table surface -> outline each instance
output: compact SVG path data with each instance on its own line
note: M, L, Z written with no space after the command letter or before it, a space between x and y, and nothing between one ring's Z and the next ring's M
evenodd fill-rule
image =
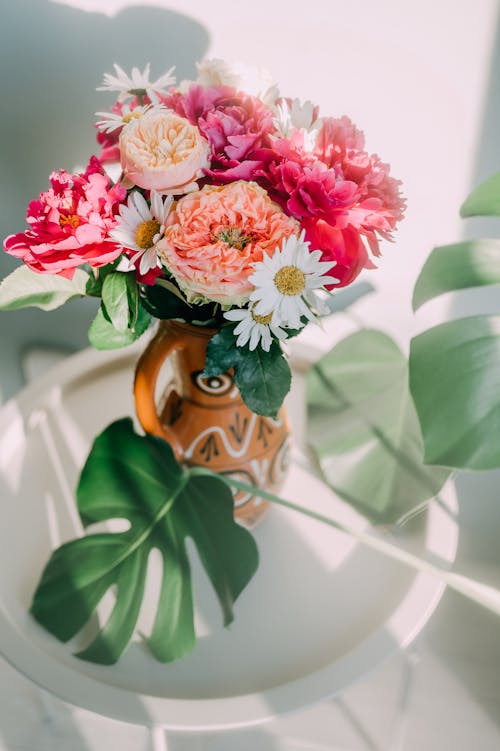
M112 419L133 414L131 385L137 349L105 354L89 350L71 357L0 409L2 467L0 477L7 510L0 541L7 565L0 572L0 643L6 658L33 680L72 703L121 720L185 730L219 729L255 724L337 693L411 641L431 615L442 592L442 583L427 574L418 574L361 545L354 538L289 510L275 507L255 532L261 559L258 572L236 605L235 620L230 629L222 629L220 612L194 550L190 550L196 599L197 648L190 656L167 666L155 662L137 638L115 667L102 667L79 660L71 655L90 637L85 633L67 645L60 644L27 616L30 598L51 548L82 532L74 505L74 486L92 440ZM291 500L304 504L356 529L365 529L367 522L326 488L296 456L283 495ZM448 563L454 557L458 531L451 515L437 505L404 535L405 546L423 555L430 554ZM150 561L147 591L137 630L147 632L151 628L160 570ZM289 407L294 425L301 425L301 376L297 372ZM451 510L455 507L451 484L443 498Z

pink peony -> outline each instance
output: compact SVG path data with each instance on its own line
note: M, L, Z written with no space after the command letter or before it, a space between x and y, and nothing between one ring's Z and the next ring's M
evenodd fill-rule
M286 189L289 196L286 202L286 208L291 215L301 219L313 217L320 218L335 226L342 227L348 223L348 208L354 204L359 196L358 187L355 182L338 179L334 171L329 169L321 163L303 166L293 162L286 162L279 167L281 182Z
M405 202L400 193L400 182L389 175L389 165L382 163L377 155L369 155L364 149L364 137L347 116L338 119L330 118L325 119L319 132L314 153L319 160L334 171L340 179L351 181L357 185L357 199L348 212L348 223L366 236L371 251L376 255L380 254L377 234L387 239L391 239L391 231L404 214Z
M266 144L266 136L276 130L273 121L273 112L259 99L228 86L205 87L194 83L185 94L173 94L163 100L165 104L199 127L200 131L210 144L211 152L211 168L204 171L214 182L223 183L242 179L251 180L255 170L261 166L260 161L253 159L252 152Z
M389 176L389 167L381 162L379 158L364 151L364 136L347 117L325 119L318 134L314 151L309 154L296 139L274 139L269 146L255 151L251 156L262 165L255 170L253 178L261 184L286 213L300 220L312 249L322 249L324 260L336 260L338 264L332 274L341 280L337 287L351 283L363 267L374 267L362 240L365 239L372 254L379 256L379 237L391 239L391 231L403 215L405 203L400 194L400 182Z
M163 261L191 302L212 300L227 305L241 305L248 301L253 286L247 279L253 272L255 263L262 260L264 252L271 256L282 240L299 231L299 224L280 210L269 198L266 192L255 183L239 181L222 186L206 186L200 191L188 195L179 200L163 236L156 247Z
M8 236L4 242L4 248L9 254L21 258L28 267L37 272L55 274L72 278L75 268L86 263L95 268L114 261L121 254L121 247L108 240L108 233L116 224L115 215L118 211L119 203L125 198L126 190L120 186L110 187L110 180L104 173L99 160L92 156L85 173L73 175L63 170L50 174L51 188L29 204L27 211L27 221L30 227L26 232Z
M363 152L365 141L363 132L358 129L346 115L340 118L323 118L322 125L317 137L314 152L315 156L323 162L329 167L334 167L342 163L348 153L353 154Z

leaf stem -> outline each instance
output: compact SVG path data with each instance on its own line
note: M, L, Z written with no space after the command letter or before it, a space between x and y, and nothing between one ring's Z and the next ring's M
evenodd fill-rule
M213 475L223 480L231 487L262 498L276 504L302 514L336 529L354 538L368 547L415 570L431 574L440 580L450 588L494 613L500 616L500 591L494 588L460 574L447 571L393 544L368 533L361 531L300 505L284 499L270 492L256 486L238 480L228 475L221 475L204 468L190 468L189 473Z

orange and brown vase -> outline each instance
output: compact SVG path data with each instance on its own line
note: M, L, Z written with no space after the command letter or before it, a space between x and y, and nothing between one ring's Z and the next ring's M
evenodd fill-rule
M137 364L134 389L137 415L144 431L168 440L178 460L188 465L207 467L214 471L231 475L245 482L276 492L283 483L288 465L289 451L289 430L285 410L283 406L275 419L254 414L245 404L230 372L208 377L203 376L207 345L215 330L170 320L160 322L157 333L150 342ZM240 491L235 496L235 517L249 527L260 520L270 504L257 497ZM172 375L163 393L157 396L157 386L160 372L167 358L172 359Z

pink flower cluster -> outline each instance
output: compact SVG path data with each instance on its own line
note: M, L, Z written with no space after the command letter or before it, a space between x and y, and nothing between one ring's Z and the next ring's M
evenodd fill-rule
M380 255L379 238L391 239L391 233L405 209L399 182L389 174L389 166L365 150L363 133L347 118L318 118L318 107L279 96L274 86L250 95L236 74L229 75L230 66L214 60L200 69L198 82L186 82L179 87L162 85L163 78L154 84L144 79L144 89L133 86L120 68L116 68L121 77L107 77L121 94L99 125L97 140L101 146L100 159L93 157L85 173L75 176L62 171L51 174L51 189L29 204L27 215L29 230L6 239L4 250L20 258L35 271L71 276L75 267L87 263L95 268L114 260L123 252L138 266L144 252L148 252L151 273L145 277L137 273L140 283L172 269L162 269L161 254L155 257L144 243L145 235L125 202L137 190L152 206L151 191L173 196L177 201L208 186L222 186L243 181L261 187L278 210L297 223L299 233L303 229L311 251L321 250L321 261L335 263L330 272L333 287L349 285L364 268L373 267L372 257ZM121 246L110 239L109 232L120 222L127 224L130 237L128 246ZM122 181L113 188L101 165L107 162L121 162ZM141 219L155 229L151 236L156 244L165 233L164 220L149 214ZM212 299L217 299L219 290L213 289Z
M126 190L118 185L111 187L109 178L105 175L99 161L93 157L84 173L73 175L63 170L52 173L50 177L51 187L47 192L41 193L38 200L31 201L27 210L27 222L31 227L25 232L9 236L4 243L5 250L14 256L21 258L28 267L37 272L56 274L72 279L76 267L86 263L95 268L111 263L121 254L122 250L117 244L109 240L108 233L116 224L115 216L121 201L125 198Z
M226 86L203 87L195 84L184 94L174 92L163 98L163 103L197 125L211 147L211 167L205 170L206 180L212 184L220 184L242 179L259 183L288 215L300 221L312 250L319 249L323 252L322 260L337 262L330 274L341 281L330 286L344 286L352 282L363 267L374 267L362 238L364 238L372 255L379 256L379 237L391 239L391 231L403 216L405 204L400 194L400 182L389 175L389 167L375 155L369 155L364 149L364 137L348 117L324 119L318 133L314 150L308 151L304 146L304 136L298 128L288 139L277 136L272 110L258 99Z

